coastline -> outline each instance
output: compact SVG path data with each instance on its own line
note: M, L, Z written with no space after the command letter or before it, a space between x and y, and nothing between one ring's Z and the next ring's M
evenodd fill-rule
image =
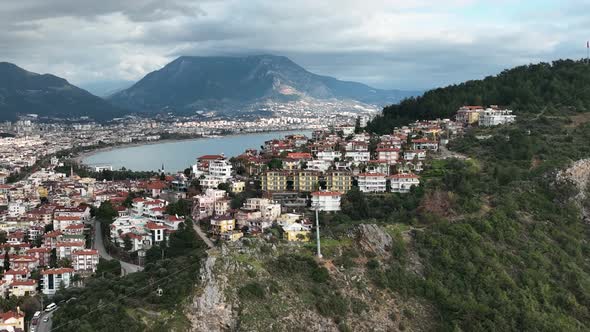
M86 165L82 160L98 153L112 151L118 149L128 148L140 146L144 146L158 144L162 144L186 141L198 140L210 138L212 139L229 137L234 136L252 135L268 133L275 133L301 131L312 131L317 128L302 128L300 129L283 129L263 131L239 133L221 134L217 137L208 137L204 136L187 138L173 138L161 139L153 141L136 142L128 143L124 143L91 149L76 153L72 158L78 165Z

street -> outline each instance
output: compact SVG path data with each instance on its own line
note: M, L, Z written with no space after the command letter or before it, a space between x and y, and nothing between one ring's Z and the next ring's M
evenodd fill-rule
M94 220L94 235L93 248L98 250L99 256L104 259L109 260L115 259L107 253L103 240L101 230L100 223L98 220ZM122 276L143 270L143 267L133 264L121 261L120 260L121 268L121 274Z
M52 316L55 311L56 310L49 312L43 312L36 327L34 331L37 332L50 332L52 327ZM50 319L46 322L44 322L45 318L49 317L48 318Z

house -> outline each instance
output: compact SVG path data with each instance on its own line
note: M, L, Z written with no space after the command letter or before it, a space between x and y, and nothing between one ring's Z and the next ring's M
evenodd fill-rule
M396 164L398 159L399 159L400 154L400 150L399 148L387 147L381 147L383 148L378 148L376 149L377 155L377 159L380 160L387 162L390 165Z
M53 269L47 269L41 271L42 279L42 290L43 294L48 295L53 295L61 288L70 288L72 278L74 274L74 268L55 268Z
M320 211L339 211L341 202L341 192L330 192L318 191L311 193L312 200L311 198L311 205L312 209L316 209Z
M0 314L0 331L4 330L17 332L18 331L25 331L25 325L24 321L25 317L25 313L21 312L17 307L17 311L8 311Z
M515 121L516 117L515 115L512 115L512 110L504 109L500 109L494 105L486 109L479 117L478 122L479 126L483 127L487 127L494 126L511 123Z
M307 242L310 240L310 236L311 232L310 229L298 223L293 223L282 227L284 232L283 237L288 241L298 241Z
M231 181L230 186L230 191L233 193L239 193L244 191L246 186L246 185L245 181Z
M484 110L482 106L462 106L457 112L455 118L457 122L461 123L466 126L471 125L478 123L480 115Z
M396 174L390 177L390 182L391 192L405 193L409 192L412 186L418 186L420 183L419 177L417 175L409 173L408 174L400 173L401 174Z
M83 250L79 250L75 251L72 255L72 261L73 267L76 272L95 272L97 266L99 262L99 257L98 250L94 249L85 249Z
M419 138L417 139L413 139L412 142L412 146L414 150L423 150L438 151L438 142L427 138Z
M225 182L231 178L232 170L232 166L230 162L224 159L220 160L210 160L208 167L208 171L210 176L220 179L221 182Z
M145 227L149 231L151 238L152 245L153 244L158 244L165 240L165 232L168 228L166 226L156 223L152 222L148 222Z
M404 160L407 161L413 161L414 159L421 160L425 160L426 158L426 151L424 150L409 150L404 152Z
M30 270L26 269L23 269L17 270L12 269L4 272L3 280L9 283L16 281L26 280L30 278Z
M85 247L85 242L83 241L70 241L66 242L59 242L56 244L57 258L60 259L71 259L72 257L72 253L75 251L79 250L83 250Z
M213 218L212 218L210 222L211 228L210 230L211 234L215 235L219 235L224 234L224 233L233 231L235 228L235 220L233 217L229 216L218 216Z
M37 259L39 266L45 266L49 265L49 263L51 255L51 248L47 247L41 247L39 248L29 248L24 252L28 255L33 256Z
M229 231L221 234L221 240L228 242L233 242L238 240L243 237L243 233L241 231L237 231L235 230L233 231Z
M26 296L33 296L37 294L37 280L22 280L20 281L13 281L9 286L9 295L17 297Z
M382 173L362 173L358 175L358 184L360 192L386 192L386 175Z

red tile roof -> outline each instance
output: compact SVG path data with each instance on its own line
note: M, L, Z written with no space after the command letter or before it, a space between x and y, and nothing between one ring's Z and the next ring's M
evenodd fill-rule
M55 269L51 269L43 270L41 271L42 275L55 274L73 273L75 269L71 268L53 268Z
M341 196L342 194L338 192L323 192L317 191L319 192L314 192L310 194L313 196Z

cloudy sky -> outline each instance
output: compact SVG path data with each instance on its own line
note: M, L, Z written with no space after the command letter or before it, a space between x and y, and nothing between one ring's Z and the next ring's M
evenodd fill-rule
M586 55L586 40L590 38L590 0L553 1L545 0L512 1L508 0L479 1L474 0L167 0L8 0L0 2L0 61L10 61L30 71L57 74L78 85L88 86L92 83L139 79L149 72L159 68L180 55L234 55L267 53L287 56L312 72L365 83L381 88L424 89L483 77L516 65L567 57L580 58Z

